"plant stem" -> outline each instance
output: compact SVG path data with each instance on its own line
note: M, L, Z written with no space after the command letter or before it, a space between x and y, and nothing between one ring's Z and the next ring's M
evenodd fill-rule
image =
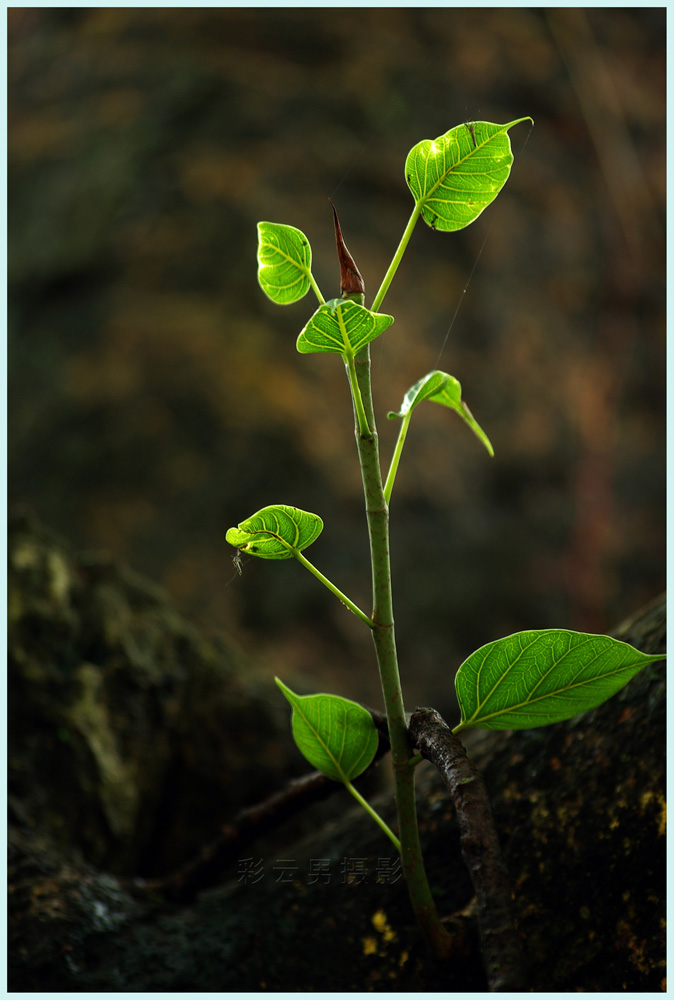
M391 263L373 302L371 308L373 312L377 311L381 305L401 261L406 248L416 224L420 215L420 209L416 204Z
M341 602L366 624L371 628L374 628L374 622L363 612L325 576L312 564L304 556L301 551L293 550L293 554L297 560L334 594L338 597Z
M392 458L388 474L384 488L384 494L387 505L389 504L392 491L395 480L400 459L411 419L412 412L411 408L403 418L398 437Z
M401 843L385 822L376 811L358 791L354 787L349 781L345 781L345 786L359 803L370 815L392 842L400 854L401 851Z
M325 304L325 300L311 272L309 272L308 275L309 280L314 292L315 293L320 305Z
M367 438L371 437L371 432L364 409L361 392L356 374L354 358L351 353L345 353L344 358L351 387L354 407L359 427L360 436Z
M451 938L440 921L425 873L419 838L414 790L415 768L408 763L413 753L408 735L396 653L389 550L388 509L383 489L376 428L372 400L370 369L370 351L368 345L355 358L356 372L371 433L371 438L362 438L356 421L356 438L362 474L371 554L373 597L373 634L387 716L394 773L402 865L414 911L420 924L436 954L443 957L449 954Z

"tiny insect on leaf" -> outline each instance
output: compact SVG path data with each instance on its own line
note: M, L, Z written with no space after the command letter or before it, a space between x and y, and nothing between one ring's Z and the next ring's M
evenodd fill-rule
M322 519L317 515L286 505L272 505L262 509L235 527L229 529L226 534L226 541L237 549L234 561L242 553L251 554L264 559L289 559L314 542L323 529Z

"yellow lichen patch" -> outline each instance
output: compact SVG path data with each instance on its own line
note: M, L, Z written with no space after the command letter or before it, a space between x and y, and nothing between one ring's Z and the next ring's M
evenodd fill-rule
M397 939L397 935L389 925L385 913L379 909L372 917L372 922L375 928L382 936L385 942L389 943L394 941Z
M658 830L658 835L664 835L666 831L666 802L661 792L655 792L651 790L647 790L641 795L640 802L642 810L645 810L653 800L659 808L659 812L657 820Z
M409 955L408 951L404 950L401 954L399 961L399 965L401 969L404 966L407 961L409 957Z
M362 937L363 955L377 955L377 943L375 937Z
M382 957L386 954L386 946L397 940L397 936L395 932L391 927L383 910L378 910L372 916L371 921L380 938L367 936L362 938L363 950L363 955L376 955ZM407 953L403 953L405 957L401 961L401 966L407 959Z

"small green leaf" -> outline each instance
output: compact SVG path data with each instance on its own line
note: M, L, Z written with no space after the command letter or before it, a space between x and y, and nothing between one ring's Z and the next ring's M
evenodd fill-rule
M452 376L448 376L447 380L441 388L436 393L429 397L431 401L453 409L461 417L483 444L492 458L494 454L493 446L486 434L474 418L466 403L461 398L462 391L460 382Z
M299 229L286 225L267 222L259 222L257 227L258 231L258 281L265 294L275 303L283 305L291 304L301 299L308 291L311 286L311 268L312 254L308 239Z
M359 775L372 763L378 746L378 735L371 714L359 704L337 696L326 694L299 696L286 687L279 679L275 678L277 684L293 708L292 723L293 736L298 747L309 763L331 779L347 783Z
M645 665L664 659L662 655L647 655L627 644L610 637L557 629L521 632L485 645L469 656L456 674L456 690L462 719L455 732L471 727L491 729L521 729L537 727L567 719L601 704L623 687Z
M495 198L503 187L509 175L513 159L508 130L520 122L533 120L526 116L505 125L482 122L460 125L434 140L423 140L413 147L407 157L405 170L407 182L424 220L431 228L446 231L458 230L472 223Z
M282 505L273 505L262 509L226 533L226 541L241 551L265 559L287 559L306 548L314 542L323 529L323 522L319 516L290 506Z
M417 381L405 394L400 410L396 412L388 412L388 419L403 418L423 400L430 398L443 389L450 376L443 372L435 370L430 372Z
M388 413L389 418L403 418L409 413L421 402L427 399L452 409L463 419L483 444L492 457L494 453L490 440L474 418L467 405L463 402L461 397L462 391L460 382L452 376L442 371L434 370L423 377L409 389L404 398L400 411Z
M384 332L393 322L393 316L373 312L351 300L341 299L332 299L319 307L299 335L296 349L301 353L314 353L323 352L354 356L367 344Z

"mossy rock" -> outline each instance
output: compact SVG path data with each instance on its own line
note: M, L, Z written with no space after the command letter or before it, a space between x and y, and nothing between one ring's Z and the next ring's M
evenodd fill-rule
M41 525L24 516L13 519L9 531L9 789L14 818L50 837L65 850L113 873L159 875L190 857L239 807L259 800L288 777L295 756L285 710L271 683L260 678L230 642L202 636L173 609L165 594L146 579L100 554L77 555Z

